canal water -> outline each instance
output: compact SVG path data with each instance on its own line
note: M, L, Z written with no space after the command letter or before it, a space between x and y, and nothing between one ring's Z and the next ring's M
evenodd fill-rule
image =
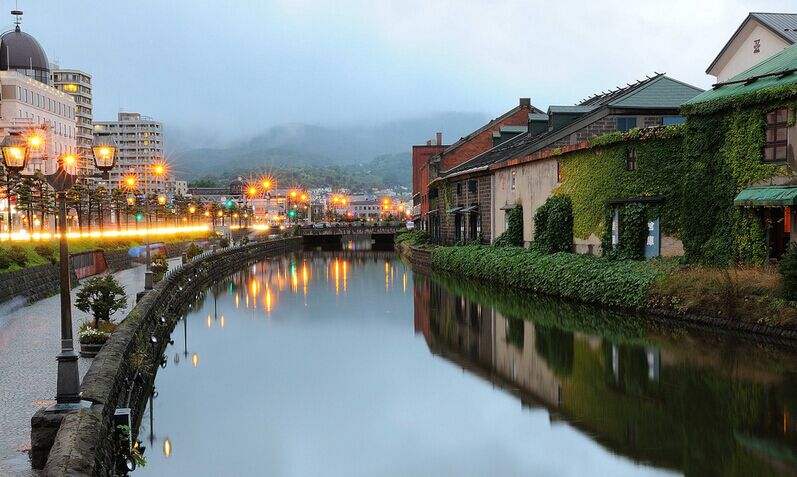
M609 312L489 288L450 277L416 275L391 252L360 251L303 252L263 261L223 280L207 290L175 328L166 368L158 370L155 395L143 418L140 434L148 463L134 476L512 476L797 475L797 357L791 353L726 337L712 337Z

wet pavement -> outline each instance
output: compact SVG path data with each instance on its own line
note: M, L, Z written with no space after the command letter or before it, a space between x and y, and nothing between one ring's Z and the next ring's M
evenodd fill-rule
M58 294L26 306L23 299L12 300L0 305L0 477L37 475L30 467L29 453L30 447L30 419L37 409L54 402L57 366L55 358L60 346L60 300ZM128 309L117 312L113 317L117 320L125 316L134 305L136 293L143 289L144 267L139 265L115 274L124 287L128 295ZM73 307L73 324L75 338L80 323L89 319L89 315ZM80 357L79 368L82 377L88 369L92 360ZM174 267L180 259L169 261ZM75 288L72 293L73 299L79 288Z

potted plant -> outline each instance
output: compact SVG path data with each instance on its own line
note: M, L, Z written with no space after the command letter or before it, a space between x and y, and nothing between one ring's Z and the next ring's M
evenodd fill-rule
M89 321L82 324L79 331L80 355L86 357L94 357L100 350L116 326L110 321L113 314L127 305L127 297L122 286L113 275L91 277L77 294L75 304L78 309L84 312L93 314L94 322Z
M154 283L161 281L163 277L168 270L169 266L167 258L164 254L159 253L152 256L152 261L149 269L153 272L153 279Z

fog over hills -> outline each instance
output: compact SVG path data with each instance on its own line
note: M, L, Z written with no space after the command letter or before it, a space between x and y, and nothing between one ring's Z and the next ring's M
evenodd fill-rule
M365 186L372 182L377 186L380 181L385 185L409 185L411 181L410 151L413 144L422 144L434 137L436 131L442 131L445 144L453 142L477 128L489 119L486 115L478 113L442 113L433 116L376 124L367 124L360 126L326 126L306 124L286 124L274 126L254 137L225 142L202 131L186 131L170 128L166 129L166 146L169 162L176 175L191 180L202 178L226 179L238 175L266 172L292 176L299 182L314 186L313 181L342 181L337 186ZM349 181L363 179L364 184L353 184ZM310 172L310 177L299 177Z

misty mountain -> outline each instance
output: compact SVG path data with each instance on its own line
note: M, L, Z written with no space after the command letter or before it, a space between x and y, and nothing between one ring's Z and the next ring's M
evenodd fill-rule
M434 116L377 124L367 124L361 127L345 126L336 127L305 124L289 124L274 126L260 134L224 146L189 149L190 134L183 131L170 132L166 139L171 167L178 176L190 179L256 174L266 172L278 174L287 168L292 170L301 169L306 171L314 167L351 166L358 165L357 172L383 179L385 183L409 185L411 180L410 153L412 144L423 144L438 131L443 132L444 143L453 142L477 128L488 119L486 115L474 113L443 113Z

